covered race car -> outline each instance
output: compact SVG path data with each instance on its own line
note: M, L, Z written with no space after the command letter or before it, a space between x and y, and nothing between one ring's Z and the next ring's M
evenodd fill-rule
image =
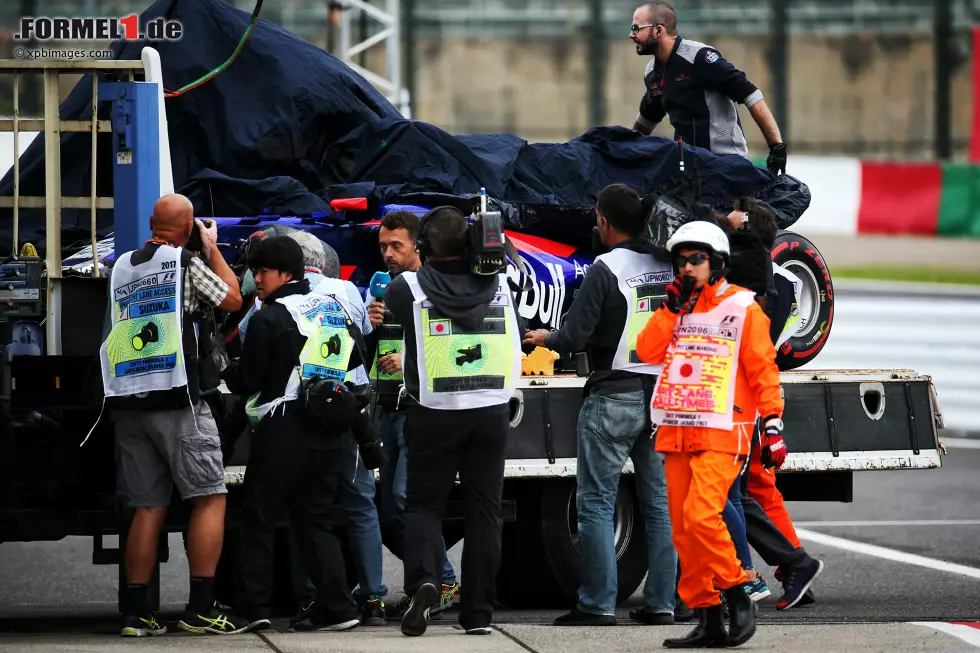
M811 194L804 183L788 175L777 176L739 156L724 156L620 127L597 127L565 143L532 143L511 134L451 135L431 124L404 119L379 92L337 58L281 28L217 0L159 0L142 13L141 23L163 18L182 22L185 38L151 44L158 50L167 93L164 101L174 190L191 198L198 217L221 217L222 239L232 245L262 224L291 217L335 247L354 282L364 286L370 273L381 267L369 226L394 204L430 207L434 202L458 204L468 212L477 191L483 187L530 266L533 285L521 296L521 312L536 325L558 327L581 276L594 257L590 247L597 194L609 183L626 183L646 197L676 185L681 168L698 172L698 198L707 206L726 213L735 197L754 197L772 211L781 229L788 229L808 207ZM829 278L814 247L794 237L776 254L782 264L800 258L801 294L806 335L799 334L783 357L802 363L817 352L830 326L832 295ZM82 133L61 134L62 194L83 197L91 193L91 137ZM44 136L40 134L21 157L20 195L44 194ZM64 258L89 239L90 217L88 210L62 210ZM112 195L112 134L100 133L97 151L96 190L99 196ZM62 119L91 119L91 78L84 77L61 106ZM19 234L45 251L43 209L22 209ZM121 40L111 46L116 59L139 59L146 42ZM109 210L97 212L97 238L109 237L115 216ZM12 228L9 211L0 209L0 238L8 238ZM0 183L0 194L13 195L12 170ZM211 68L235 52L234 64ZM102 103L99 118L109 118L109 104Z
M506 236L517 249L519 260L509 262L507 273L516 290L518 311L531 328L560 328L577 289L598 252L590 246L581 247L515 230L506 230ZM774 265L785 272L794 283L793 314L790 324L791 331L783 339L777 351L777 362L781 370L795 369L814 359L827 341L833 317L833 287L830 273L816 247L808 239L788 231L781 231L770 254ZM309 230L340 254L342 276L365 291L373 272L385 269L377 245L377 228L383 215L394 210L409 210L421 217L431 207L447 201L444 196L423 203L381 205L371 219L331 225L300 218L269 217L263 218L218 218L219 235L228 252L227 258L244 275L244 247L255 232L268 230L281 233L293 229ZM234 317L224 325L225 334L233 334L235 325ZM559 369L574 370L573 364L567 360L559 363ZM473 198L457 197L463 206Z

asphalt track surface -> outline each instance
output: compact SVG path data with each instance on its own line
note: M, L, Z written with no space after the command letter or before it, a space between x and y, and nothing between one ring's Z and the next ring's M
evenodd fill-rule
M818 604L778 613L774 607L779 591L773 586L774 596L759 603L760 633L768 633L754 648L770 650L786 638L804 638L814 643L827 637L826 650L840 646L886 650L911 646L909 638L924 637L913 650L976 650L970 643L907 622L980 622L980 439L950 445L940 470L865 472L856 474L853 504L805 502L788 504L807 550L825 562L825 570L814 585ZM65 638L64 644L72 649L75 637L118 633L118 619L115 612L114 567L91 566L91 539L71 538L52 543L7 543L0 545L0 650L19 641L17 632ZM500 610L494 619L505 635L518 639L525 650L568 650L552 641L561 629L545 628L559 612ZM171 561L163 567L161 596L165 612L178 611L186 599L186 562L178 537L171 539ZM390 602L400 594L402 574L399 561L386 553L385 574ZM620 625L630 625L627 611L642 603L639 592L619 608ZM648 628L615 628L615 640L630 650L631 632ZM610 633L605 629L582 629L574 648L585 648L594 630ZM455 614L450 612L434 623L454 626ZM459 544L450 552L458 569L461 550ZM771 569L761 569L774 586ZM881 638L885 635L899 638L890 644Z
M804 544L813 556L825 561L825 569L814 585L817 604L778 613L774 607L780 593L770 568L760 567L774 594L759 604L759 633L744 649L806 651L854 650L980 651L980 439L951 441L941 469L856 473L853 504L804 502L787 504ZM123 644L117 636L115 567L91 565L91 538L67 538L59 542L0 543L0 651L102 650ZM299 646L284 633L231 638L166 638L167 648L219 650L225 648L286 651L301 650L365 650L374 653L390 650L522 650L543 651L646 650L659 647L662 637L682 635L690 626L653 629L630 624L628 609L643 604L640 591L619 607L619 629L560 629L549 626L559 611L498 611L495 618L498 637L443 640L427 636L421 641L402 638L395 625L369 632L362 628L338 641L335 634L322 634L322 645L302 638ZM165 618L179 612L186 599L186 561L179 536L171 536L171 561L162 567L161 596ZM384 574L390 604L402 594L401 562L386 553ZM449 612L435 622L431 634L452 635L456 613ZM462 544L449 552L458 571ZM945 625L951 622L973 622L975 627ZM962 435L949 431L944 438Z

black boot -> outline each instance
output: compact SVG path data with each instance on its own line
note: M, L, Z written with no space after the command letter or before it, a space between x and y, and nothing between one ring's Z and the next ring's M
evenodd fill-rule
M724 590L729 616L729 646L737 646L746 642L755 634L756 626L754 607L753 603L741 584L739 584Z
M682 638L667 639L662 643L665 648L723 648L728 646L728 636L726 632L722 605L695 609L699 619L698 625L686 636Z

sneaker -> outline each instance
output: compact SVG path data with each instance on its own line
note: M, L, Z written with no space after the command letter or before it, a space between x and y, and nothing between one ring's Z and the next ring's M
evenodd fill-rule
M178 624L179 628L188 632L200 634L207 633L225 635L242 633L250 629L253 623L259 626L264 622L268 625L272 624L266 619L258 619L253 622L235 615L212 608L207 614L200 614L189 609L185 609L184 613Z
M432 608L440 603L440 592L432 583L425 583L418 590L412 598L408 609L402 618L401 627L402 633L407 636L420 636L425 633L429 621Z
M126 615L120 634L124 637L138 637L162 635L167 632L166 626L161 624L155 614L152 613L143 617L132 615Z
M470 628L465 630L466 635L491 635L491 627L477 627L475 628Z
M407 596L402 596L397 602L387 607L386 610L387 616L396 619L401 619L407 611L411 603L411 597Z
M650 611L644 608L635 608L629 611L629 617L633 620L646 625L672 625L676 623L675 618L673 613L659 613Z
M796 607L800 607L816 603L815 596L812 589L807 589L803 596L796 605ZM781 583L785 592L787 588L785 580L786 575L781 568L777 568L774 575L777 581Z
M314 624L319 632L333 632L350 630L357 627L361 622L357 619L349 619L341 622L325 624Z
M792 569L787 572L784 584L784 594L777 604L776 608L781 611L794 607L803 599L816 577L823 571L824 563L820 560L812 560L810 565L803 569Z
M618 624L615 615L603 615L588 613L582 611L575 607L570 612L555 619L554 625L559 626L614 626Z
M749 581L743 584L743 588L753 602L756 602L771 596L771 592L763 578L760 576L754 581Z
M460 598L460 587L459 583L455 583L449 584L443 583L441 595L440 604L431 610L431 614L435 615L440 613L459 602Z
M387 623L386 618L385 605L383 601L379 599L373 599L365 602L362 609L360 621L362 626L386 626Z
M803 596L796 605L796 607L800 607L816 603L815 597L811 587L805 591Z
M299 606L299 611L294 615L289 618L289 623L290 627L305 621L314 613L316 604L314 599L305 604L301 603Z

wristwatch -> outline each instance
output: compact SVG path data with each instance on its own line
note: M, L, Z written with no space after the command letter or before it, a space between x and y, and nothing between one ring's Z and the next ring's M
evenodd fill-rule
M783 421L779 418L774 418L767 420L763 427L768 428L771 426L775 428L781 432L784 428Z

